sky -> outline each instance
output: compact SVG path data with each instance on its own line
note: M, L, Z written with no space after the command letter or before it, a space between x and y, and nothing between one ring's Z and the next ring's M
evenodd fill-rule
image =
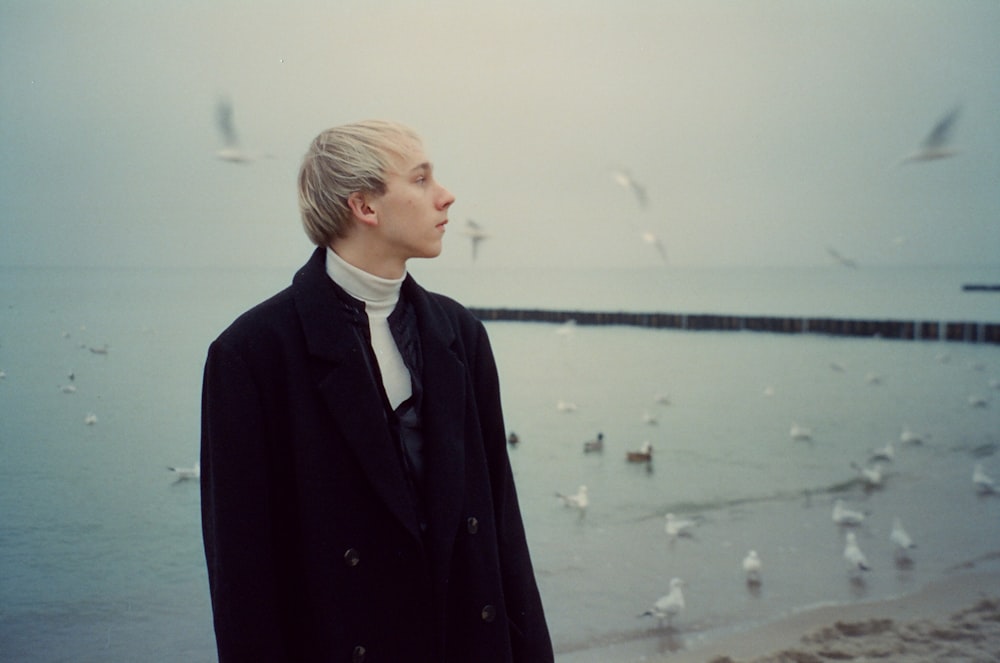
M0 265L297 267L312 250L299 221L295 185L300 158L314 135L333 125L374 117L401 120L421 133L438 178L456 195L443 254L433 262L447 268L473 265L462 225L473 218L492 235L479 247L476 268L528 265L621 267L662 265L660 255L639 237L653 232L666 248L669 266L819 265L831 263L828 247L864 266L888 264L998 264L1000 256L1000 2L949 0L732 1L706 0L445 0L236 1L0 0ZM960 106L953 137L960 154L947 160L899 165L942 116ZM220 98L230 99L242 147L267 157L245 165L213 158L221 143L213 109ZM626 168L648 191L646 208L612 179L614 168Z

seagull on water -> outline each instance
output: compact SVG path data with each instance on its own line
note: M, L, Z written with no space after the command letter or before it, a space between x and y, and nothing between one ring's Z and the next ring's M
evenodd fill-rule
M762 562L758 554L755 550L750 550L743 560L742 565L743 570L746 576L746 582L752 585L756 585L761 583Z
M792 423L789 433L792 440L799 441L807 441L812 440L812 429L800 425L796 423Z
M870 567L866 557L858 545L854 532L847 532L846 537L846 543L843 555L848 564L849 570L853 573L858 573L870 570Z
M854 526L861 525L864 521L867 514L863 512L847 508L842 499L835 499L832 515L833 522L839 525L850 526Z
M883 477L881 465L877 463L873 465L866 467L861 466L856 463L852 462L850 466L859 473L860 478L864 483L867 488L872 489L877 488L881 486Z
M684 610L685 606L685 602L682 590L684 583L681 579L676 577L671 579L669 592L655 602L652 608L639 615L641 617L651 616L658 619L661 629L666 621L667 626L672 626L672 620Z
M902 559L909 559L908 551L917 547L910 536L904 529L900 517L894 517L892 528L890 535L890 541L894 544L897 558Z
M94 413L89 413L85 415L84 422L87 425L95 425L98 421L97 415Z
M889 462L893 461L895 453L894 443L890 442L884 446L873 450L870 455L870 460L875 461L884 461Z
M667 534L671 539L675 539L680 536L690 536L690 532L696 525L696 521L689 519L680 518L671 513L665 514L665 530Z
M900 165L913 162L923 162L947 158L957 155L958 151L949 145L951 133L960 113L960 107L956 107L940 119L916 151L902 159Z
M482 241L491 237L491 235L475 221L471 219L467 219L465 228L459 231L471 240L472 260L476 260L479 245Z
M976 463L973 473L972 480L977 491L981 494L990 494L995 492L995 480L986 473L982 463Z
M922 436L912 430L907 426L904 425L899 437L901 444L918 445L923 444L924 440Z
M559 400L556 405L557 411L566 413L570 413L574 412L578 409L576 404L569 401Z
M196 479L200 478L200 462L196 462L192 467L178 467L168 466L168 470L174 473L177 481L183 481Z
M577 509L582 517L589 505L588 489L586 485L580 485L576 494L568 495L557 492L555 493L556 497L560 499L565 507Z

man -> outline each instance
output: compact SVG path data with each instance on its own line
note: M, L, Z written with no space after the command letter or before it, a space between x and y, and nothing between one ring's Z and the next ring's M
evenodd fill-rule
M507 453L496 368L484 326L456 301L423 290L405 271L409 258L438 256L453 195L437 182L418 135L395 123L369 121L329 129L314 139L300 169L299 196L304 227L318 248L287 289L243 314L210 346L204 376L201 453L203 532L220 661L429 662L552 662L553 653L527 547Z

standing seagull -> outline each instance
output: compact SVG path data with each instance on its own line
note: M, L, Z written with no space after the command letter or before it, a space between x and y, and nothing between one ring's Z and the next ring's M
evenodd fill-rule
M746 575L746 582L750 585L759 585L761 581L762 562L758 554L755 550L750 550L742 563L743 570Z
M253 158L239 147L239 142L233 120L233 106L228 100L222 99L216 105L216 122L225 146L216 151L215 156L221 160L233 163L249 163Z
M900 518L894 517L892 528L890 535L890 541L894 544L897 560L903 560L909 559L908 551L916 547L910 536L903 527Z
M949 139L955 123L960 113L960 107L955 107L937 123L925 139L918 150L904 158L900 165L907 163L937 160L951 157L959 154L957 150L949 146Z
M666 623L671 627L673 618L682 612L685 607L684 597L681 589L684 584L681 579L676 577L670 580L670 589L668 593L656 601L651 609L639 615L639 617L653 616L657 618L661 627Z
M474 262L477 256L478 246L480 242L492 236L487 232L477 223L471 219L467 219L465 228L461 232L471 239L472 257Z
M848 564L848 567L852 574L856 574L861 572L871 570L866 557L859 547L854 532L847 532L846 537L846 543L843 555Z

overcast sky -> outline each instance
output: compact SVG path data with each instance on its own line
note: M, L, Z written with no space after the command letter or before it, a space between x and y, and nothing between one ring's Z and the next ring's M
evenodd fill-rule
M824 264L829 246L860 263L998 263L1000 245L1000 2L940 0L775 1L553 0L410 2L387 0L246 1L0 0L0 264L298 266L311 250L298 220L294 183L300 157L314 135L328 126L369 117L397 118L421 132L440 180L457 195L441 266L470 264L469 243L456 231L471 217L494 235L481 248L478 265L534 264L615 266L656 265L660 257L638 238L644 230L662 237L672 265ZM213 117L218 97L231 98L242 146L274 156L245 166L222 162L212 157L221 142ZM960 104L953 159L898 166L943 115ZM625 166L649 191L645 210L611 178L611 168Z

